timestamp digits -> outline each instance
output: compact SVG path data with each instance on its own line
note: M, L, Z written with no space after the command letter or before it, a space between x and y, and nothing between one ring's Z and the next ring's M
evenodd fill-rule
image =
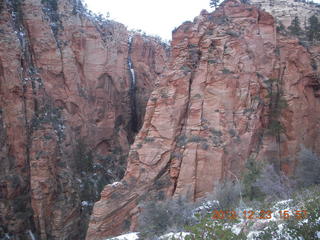
M242 217L242 218L251 220L252 219L271 219L273 215L277 214L282 220L297 219L297 220L305 218L309 217L308 216L308 214L306 210L292 210L294 211L284 210L276 211L274 212L270 210L245 210L241 212L237 213L237 212L233 210L229 211L221 210L213 210L211 219L216 220L233 220L238 219Z

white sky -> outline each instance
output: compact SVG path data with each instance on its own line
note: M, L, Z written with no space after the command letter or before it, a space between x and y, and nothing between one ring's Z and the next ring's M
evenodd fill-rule
M96 13L100 12L100 13L104 14L109 11L110 15L110 19L117 21L124 24L130 29L140 29L150 35L157 35L164 39L169 40L171 39L171 33L174 28L180 26L185 21L189 20L193 21L194 18L199 15L202 9L210 10L209 4L210 0L84 0L90 10Z
M192 21L195 17L199 15L202 9L207 9L208 11L212 11L209 6L210 0L84 0L90 10L96 13L106 14L108 11L110 14L110 19L117 21L124 24L130 29L140 29L150 35L157 35L166 40L171 40L171 33L174 28L180 26L185 21L190 20ZM320 3L320 0L313 1Z

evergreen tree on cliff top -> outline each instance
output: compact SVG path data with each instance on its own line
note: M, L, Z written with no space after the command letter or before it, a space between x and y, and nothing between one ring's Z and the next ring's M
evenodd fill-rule
M300 26L300 21L298 17L296 16L292 21L290 26L288 28L292 35L297 35L295 36L301 35L302 31L303 32Z
M219 4L220 0L210 0L210 7L212 8L216 8Z
M309 42L310 41L315 41L315 40L319 41L320 39L320 24L318 19L314 14L313 16L309 18L309 26L307 30L307 34Z

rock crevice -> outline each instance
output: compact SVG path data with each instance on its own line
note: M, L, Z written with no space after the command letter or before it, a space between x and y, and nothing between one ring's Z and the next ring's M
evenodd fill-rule
M310 88L310 75L317 72L312 67L313 55L319 51L318 46L313 46L307 49L296 39L277 33L274 17L260 9L236 0L225 1L214 13L203 12L192 22L186 22L173 32L172 49L169 67L159 81L148 102L143 126L136 137L129 153L127 170L123 179L118 186L107 185L104 189L101 199L95 204L86 239L101 239L129 230L136 230L140 202L147 200L163 200L167 198L183 196L191 200L197 200L214 189L215 184L218 180L239 178L245 162L250 159L275 162L279 168L289 174L293 173L300 146L303 145L319 153L320 149L318 134L308 135L304 134L318 125L319 117L315 112L320 102L313 92L315 88ZM111 196L120 196L115 201ZM134 202L129 196L136 196ZM298 78L306 80L297 82ZM130 227L123 222L131 223Z

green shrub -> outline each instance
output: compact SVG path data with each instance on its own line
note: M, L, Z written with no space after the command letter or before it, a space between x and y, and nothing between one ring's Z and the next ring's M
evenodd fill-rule
M233 72L226 68L225 67L222 71L223 74L232 74L235 72Z
M144 142L149 143L156 141L155 140L155 138L153 137L146 137L144 140Z
M320 189L319 184L308 189L296 193L292 204L294 206L289 212L289 216L294 216L291 212L306 210L307 215L303 214L301 219L296 219L296 217L291 217L284 221L282 221L280 225L279 222L271 222L265 227L264 227L255 239L267 240L272 239L297 239L314 240L319 239L316 234L320 231Z
M214 59L209 59L208 62L209 64L213 64L218 63L218 61Z
M186 74L192 71L190 67L185 65L181 67L180 70L181 70L185 73L183 74Z
M209 145L207 143L203 143L199 146L201 146L201 149L206 150L210 149L209 148Z
M202 142L206 142L207 140L203 137L196 135L192 135L188 138L188 142L193 142L197 143Z
M307 37L309 41L319 41L320 39L320 24L318 18L314 15L308 19L309 25L308 29L307 30Z
M169 98L169 96L167 90L168 89L164 89L164 88L160 90L160 94L161 98Z
M246 239L244 235L241 233L238 235L232 232L231 228L225 225L226 221L227 220L223 220L213 221L211 218L212 214L207 214L206 216L202 217L199 215L197 215L198 221L198 223L191 226L186 226L186 230L191 233L190 235L186 236L185 240L237 240ZM238 222L237 220L233 220L232 222Z
M225 34L232 36L232 37L236 37L236 38L240 36L240 34L234 31L229 30L225 32L227 33Z
M249 200L251 201L254 199L258 199L262 196L261 192L257 186L255 186L257 180L260 176L261 171L262 167L262 164L253 159L248 159L250 160L247 160L243 174L243 187L244 197Z
M88 147L87 145L83 139L79 139L76 143L74 150L74 156L75 166L80 173L83 172L92 172L93 170L93 156L92 152Z
M297 224L297 219L290 219L287 223L287 228L292 231L292 236L298 239L302 237L304 239L319 239L315 234L320 231L320 185L316 185L312 187L304 190L298 193L294 199L297 203L297 210L306 210L308 216Z
M222 143L222 138L221 140L222 134L222 132L218 130L213 129L215 128L211 128L208 130L212 133L211 134L210 138L214 146L220 146Z
M233 129L231 129L228 131L231 137L235 137L237 134L235 130Z
M276 29L278 33L281 33L286 34L286 29L282 22L280 20Z
M180 135L179 137L178 135L177 142L177 146L180 147L185 146L187 144L188 140L188 138L184 135Z
M281 133L285 131L285 129L282 124L279 120L276 120L272 119L269 124L267 129L266 134L274 136L279 135L277 134Z
M297 35L295 36L301 35L303 31L300 26L300 21L298 17L297 16L292 20L291 24L288 28L288 29L292 35Z

